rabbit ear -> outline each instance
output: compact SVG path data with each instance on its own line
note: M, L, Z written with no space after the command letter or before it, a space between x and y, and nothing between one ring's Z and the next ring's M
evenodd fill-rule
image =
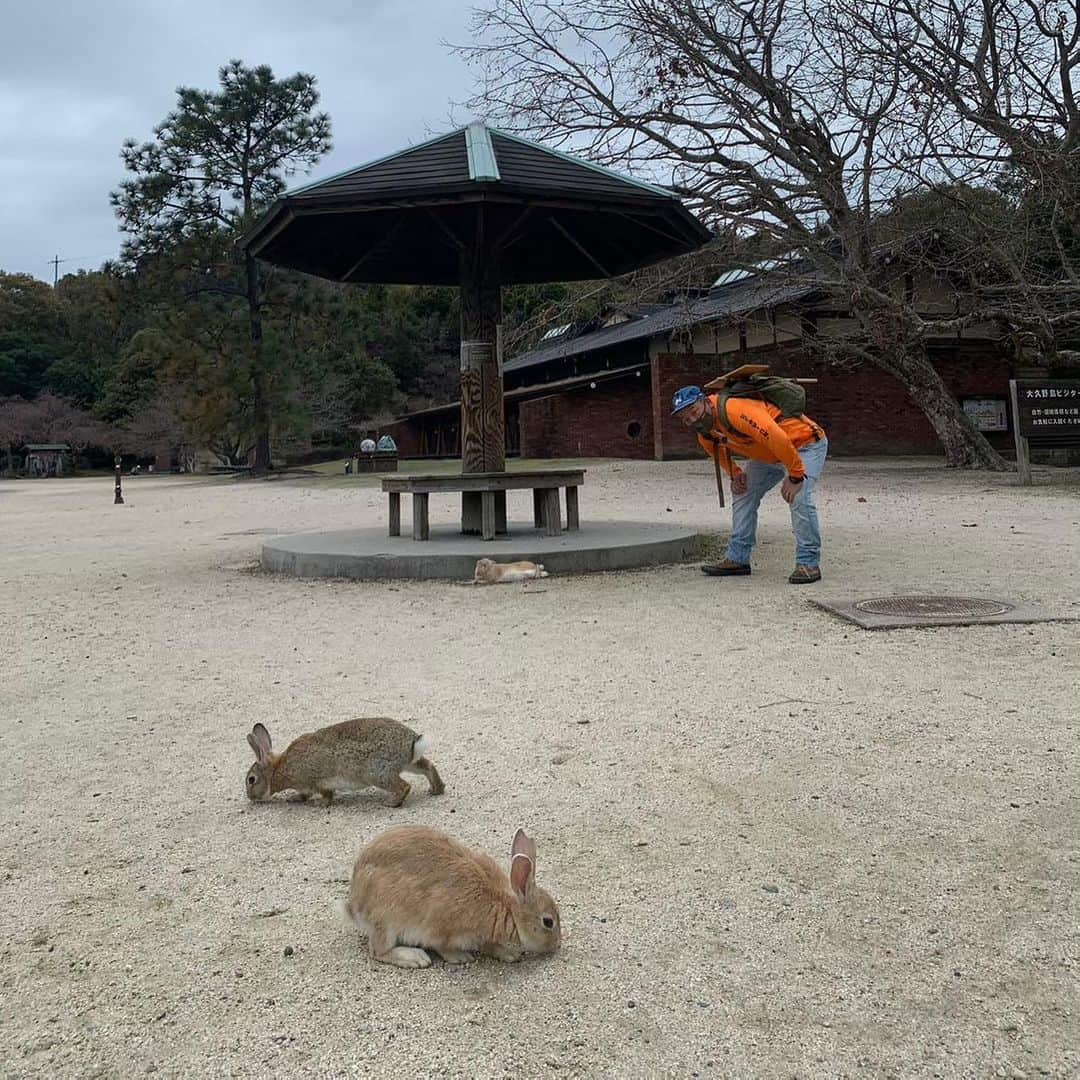
M525 834L524 830L519 828L515 834L512 845L512 856L522 854L529 858L534 863L536 859L536 847L534 841Z
M247 740L256 754L256 759L264 765L268 760L271 752L271 736L263 724L257 723L253 728L251 733L247 736Z
M512 857L510 871L510 879L513 890L519 899L523 902L527 900L532 889L534 865L532 860L523 854L517 854Z
M510 869L510 879L512 887L520 900L526 901L532 890L536 851L534 843L520 828L515 835L512 847L512 855Z

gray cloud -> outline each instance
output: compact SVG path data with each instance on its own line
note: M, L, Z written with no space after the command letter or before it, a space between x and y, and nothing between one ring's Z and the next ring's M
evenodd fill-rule
M118 252L121 239L107 197L124 175L118 154L124 138L146 139L174 104L177 85L215 86L217 67L234 56L249 64L268 63L282 76L301 70L314 74L333 123L334 149L311 174L315 179L377 157L450 127L452 102L467 96L471 74L440 42L465 40L471 0L290 0L236 0L228 5L205 0L127 0L62 0L52 3L6 5L0 42L0 270L26 272L51 281L51 256L69 259L61 271L95 267Z

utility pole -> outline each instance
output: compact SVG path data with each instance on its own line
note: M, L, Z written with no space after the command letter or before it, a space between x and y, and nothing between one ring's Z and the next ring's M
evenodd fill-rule
M54 270L54 279L53 284L55 289L58 283L58 269L60 264L71 260L68 259L60 259L58 255L55 255L53 260L49 260L49 264L53 266Z

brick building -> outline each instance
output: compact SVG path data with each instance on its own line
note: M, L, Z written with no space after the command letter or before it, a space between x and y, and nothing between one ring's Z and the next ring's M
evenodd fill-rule
M704 382L745 362L769 363L774 372L818 379L808 390L808 411L827 431L834 454L941 452L933 429L900 382L872 364L840 369L812 359L806 344L812 335L840 337L853 322L845 313L833 311L811 285L784 283L766 266L757 273L736 270L722 276L707 294L664 305L648 304L611 312L588 327L563 326L551 330L535 349L504 361L507 454L535 458L613 457L661 460L699 455L693 436L669 413L672 393L681 385ZM1005 408L1011 367L994 327L982 326L928 342L929 356L952 393L976 416L995 448L1006 452L1012 445ZM403 457L453 457L459 454L459 404L454 402L401 417L390 430ZM935 281L911 282L922 310L952 311L956 298Z

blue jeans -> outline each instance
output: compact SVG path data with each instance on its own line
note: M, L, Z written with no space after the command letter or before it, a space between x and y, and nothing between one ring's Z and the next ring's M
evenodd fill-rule
M806 471L806 477L790 507L792 524L796 545L796 565L815 566L819 565L821 545L819 521L813 497L816 482L820 477L826 460L828 440L823 438L800 448L799 453ZM749 460L743 466L748 482L746 494L734 496L732 529L726 557L733 562L747 564L756 542L758 508L764 495L785 478L786 470L782 465Z

